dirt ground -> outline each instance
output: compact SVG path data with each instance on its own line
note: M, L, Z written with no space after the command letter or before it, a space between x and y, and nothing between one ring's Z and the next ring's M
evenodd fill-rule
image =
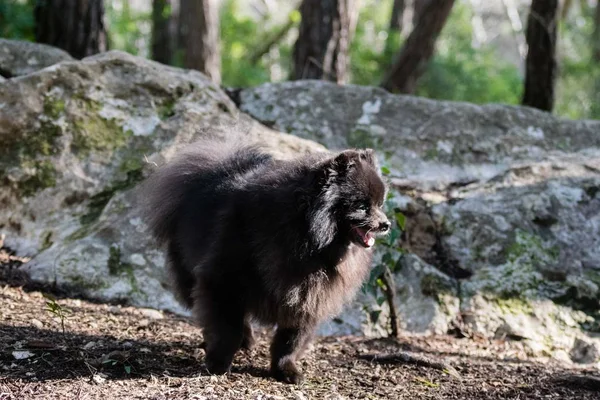
M547 360L528 360L519 342L461 339L451 336L425 337L407 336L399 341L384 339L375 340L356 337L326 337L318 339L301 365L307 379L301 385L287 385L273 381L268 374L268 332L261 333L257 349L237 354L231 374L212 377L204 370L200 331L184 318L156 311L124 306L103 304L57 295L58 299L53 301L42 295L50 289L7 277L7 263L0 262L2 270L0 281L0 400L17 399L269 399L600 399L599 371L556 364ZM401 351L438 361L443 361L454 367L461 376L456 377L441 369L402 363L383 364L362 359L368 354L395 354ZM59 315L64 312L64 332ZM53 305L54 312L48 311L47 301Z

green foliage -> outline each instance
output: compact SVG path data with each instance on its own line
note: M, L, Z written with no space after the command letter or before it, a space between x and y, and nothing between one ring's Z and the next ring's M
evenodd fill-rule
M513 104L519 103L522 86L522 80L516 67L504 62L489 47L473 48L472 43L471 12L469 7L462 3L456 3L437 44L437 51L420 80L418 86L417 94L427 98L484 103L495 102ZM361 10L354 40L351 47L352 73L352 82L364 85L379 85L385 72L392 63L394 55L401 49L402 41L398 32L390 32L388 28L388 13L382 13L379 3L371 2Z
M124 362L117 360L109 359L107 359L102 362L103 366L116 367L114 366L122 365L124 371L127 375L131 374L132 368L132 367L128 362Z
M222 8L220 22L221 36L222 84L227 87L244 87L255 86L273 80L285 79L289 76L293 42L289 40L290 36L289 31L273 45L273 51L256 61L252 59L258 50L278 34L287 23L281 24L274 24L268 18L263 21L257 21L239 12L239 0L227 0ZM300 18L298 11L292 11L288 17L289 21L294 25L299 24ZM278 73L271 73L272 69Z
M151 28L151 12L143 12L131 7L128 0L114 0L112 1L105 1L105 10L107 25L107 32L109 40L109 48L124 51L134 55L149 56Z
M576 18L568 19L559 26L559 52L561 56L559 66L559 73L556 91L556 98L555 113L574 119L589 118L600 119L600 66L593 56L594 9L589 7L582 7L580 13Z
M56 298L50 294L42 294L47 299L46 304L46 311L52 314L60 319L63 336L65 335L65 326L64 324L65 320L71 312L71 311L63 307L58 303Z
M127 351L121 351L115 350L103 356L100 361L102 368L110 368L114 370L118 370L122 366L123 372L127 375L131 375L133 368L131 361L131 353Z
M221 43L222 65L222 80L224 86L233 87L244 87L256 85L269 81L269 76L267 68L261 63L254 65L251 64L249 58L252 52L261 43L256 39L260 38L262 33L258 24L252 19L239 13L237 0L227 0L224 5L221 15Z
M516 67L504 61L489 47L473 48L472 41L471 9L462 3L457 3L454 8L447 22L438 42L436 54L428 65L426 71L418 84L417 95L430 98L459 101L466 101L479 104L493 103L517 104L521 101L522 80Z
M361 9L353 40L350 47L351 71L351 79L352 83L363 85L378 85L387 69L391 64L394 55L400 47L401 40L398 32L388 32L388 17L391 12L391 0L383 13L380 2L367 1Z
M393 194L390 191L384 204L384 209L386 214L391 220L392 224L390 232L387 236L377 240L377 246L383 250L380 260L373 268L367 281L363 286L362 290L375 296L378 308L386 301L385 291L386 287L384 280L384 275L387 269L392 273L396 272L401 268L400 259L404 253L403 249L398 245L398 240L405 228L405 217L395 205ZM366 310L372 323L376 323L382 311L376 307L375 308ZM390 174L390 169L386 166L381 166L382 175L386 176Z
M5 38L33 41L35 39L34 32L34 22L33 11L35 0L2 0L0 3L0 37Z

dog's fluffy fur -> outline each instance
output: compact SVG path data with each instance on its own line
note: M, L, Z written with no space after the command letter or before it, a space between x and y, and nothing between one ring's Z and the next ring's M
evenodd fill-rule
M223 373L229 370L234 355L239 348L249 348L254 341L250 321L278 326L271 347L271 368L276 379L297 383L302 377L295 364L307 345L318 323L340 312L343 305L353 297L369 271L374 236L389 230L389 223L381 209L386 193L372 150L349 150L336 154L324 153L287 161L276 160L256 147L205 141L192 146L173 161L152 174L143 186L146 219L153 234L166 248L168 268L179 300L191 309L204 333L207 369L212 373Z

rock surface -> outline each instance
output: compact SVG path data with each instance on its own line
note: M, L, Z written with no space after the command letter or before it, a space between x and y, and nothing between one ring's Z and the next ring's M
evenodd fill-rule
M277 157L287 157L303 152L325 149L315 143L272 131L240 113L223 92L200 73L171 68L121 52L110 52L81 61L65 62L0 84L0 179L3 188L0 194L0 232L7 235L6 245L23 255L33 256L32 261L24 266L32 279L71 287L90 297L115 300L122 299L137 305L183 312L166 288L163 254L153 246L137 213L134 187L153 166L167 160L182 146L205 134L209 128L214 135L230 135L235 133L267 145Z
M597 362L598 340L588 338L597 335L600 291L600 121L568 121L528 108L498 105L479 106L463 103L434 101L412 97L391 95L377 88L333 85L325 82L303 81L266 85L240 91L239 102L242 110L273 128L316 141L332 149L369 146L378 150L394 188L396 207L406 215L405 231L400 240L402 247L420 258L402 257L396 278L398 309L404 327L415 332L444 332L458 326L464 334L523 340L532 352L548 354L578 362ZM424 267L439 271L434 277ZM347 321L356 318L350 313Z
M395 271L396 303L403 329L420 334L457 332L463 335L520 340L529 352L581 363L597 363L600 352L599 329L600 263L600 121L565 121L531 109L496 105L480 106L391 95L377 89L309 81L267 85L239 92L240 112L225 94L200 73L172 68L116 51L78 61L67 61L0 82L0 177L0 233L6 233L6 245L33 260L23 266L34 280L58 283L99 299L123 300L139 306L183 312L166 288L162 253L154 248L134 207L135 185L156 165L168 160L180 148L209 131L220 136L236 134L267 145L277 157L288 157L300 152L368 146L377 149L393 189L387 207L398 220L396 230L379 247L375 269L386 265ZM321 333L385 335L388 312L380 290L364 291L343 315L322 327ZM282 134L265 126L293 134Z
M0 75L4 78L10 78L29 74L39 70L58 63L62 61L69 61L74 59L68 53L60 49L50 46L42 44L20 41L5 39L0 38Z

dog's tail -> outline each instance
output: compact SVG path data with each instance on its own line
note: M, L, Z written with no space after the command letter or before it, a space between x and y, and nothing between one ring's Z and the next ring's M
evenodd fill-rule
M271 160L271 156L266 152L256 145L237 143L230 141L201 140L189 146L176 156L173 160L152 173L141 186L138 194L143 216L153 236L162 244L168 244L175 237L179 217L178 213L190 187L205 187L210 190L214 183L226 179L231 176L242 175Z

